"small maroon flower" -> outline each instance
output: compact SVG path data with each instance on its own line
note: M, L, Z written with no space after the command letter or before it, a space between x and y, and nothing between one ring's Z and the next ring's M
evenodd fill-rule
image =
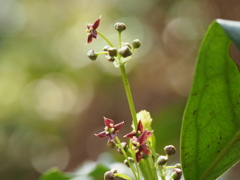
M114 121L110 119L104 117L105 128L106 129L98 134L94 134L97 136L101 138L103 138L108 137L109 139L109 141L111 141L115 140L116 137L116 133L119 132L124 122L119 123L115 125L114 126Z
M131 139L135 137L139 137L143 132L143 125L141 121L141 119L138 123L138 125L137 130L132 131L132 132L125 135L124 137L126 137L131 138ZM144 130L148 132L146 133L149 134L149 133L152 134L152 132L150 131Z
M91 43L93 39L93 38L97 38L98 33L97 33L96 29L97 29L100 23L100 18L102 17L100 17L92 24L87 24L87 29L86 31L88 36L87 43Z
M143 126L141 121L139 121L138 124L137 130L132 131L132 132L125 135L124 137L127 137L132 139L134 137L138 137L142 134L143 130Z
M147 131L145 130L138 138L136 137L133 138L132 141L133 146L134 144L133 148L135 151L136 155L136 159L138 163L139 163L141 159L142 159L144 155L146 155L150 154L150 152L149 148L146 143L147 139L152 135L152 131Z

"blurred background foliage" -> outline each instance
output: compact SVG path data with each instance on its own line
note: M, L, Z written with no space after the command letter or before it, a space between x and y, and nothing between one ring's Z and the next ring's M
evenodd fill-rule
M95 161L101 153L108 150L106 146L106 139L96 138L93 134L102 131L103 125L103 116L113 119L117 122L125 121L123 129L119 134L123 135L131 131L130 123L131 118L119 70L101 56L94 62L90 61L86 56L87 51L91 49L98 51L106 44L100 37L91 44L86 45L86 23L92 23L102 14L102 19L99 30L107 36L112 42L117 43L117 33L112 26L117 22L123 22L127 25L127 29L123 34L123 41L130 42L137 38L141 40L142 44L141 48L135 51L132 60L126 65L137 112L143 109L149 110L154 120L153 125L157 139L157 151L162 154L164 145L173 144L178 148L181 123L181 119L191 85L197 52L202 38L210 22L217 18L240 20L240 0L234 0L131 0L0 0L0 125L0 178L7 180L19 179L17 180L37 179L41 173L54 166L64 171L73 171L86 161L91 160ZM224 179L231 179L240 175L236 166ZM173 159L173 163L179 161L179 154Z

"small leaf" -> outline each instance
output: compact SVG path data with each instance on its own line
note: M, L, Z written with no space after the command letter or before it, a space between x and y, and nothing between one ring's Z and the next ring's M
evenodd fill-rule
M74 176L71 176L58 170L57 168L53 168L51 169L50 169L41 176L39 180L69 180Z
M102 180L104 176L105 171L106 172L109 171L109 167L108 169L105 165L101 164L98 164L89 174L89 176L93 177L95 180Z
M230 37L239 48L240 42L239 36L240 28L240 22L235 22L233 26L229 26L229 22L222 20L218 20L217 22L213 22L205 36L200 49L192 88L184 114L181 135L181 161L185 179L188 180L214 180L225 172L240 160L240 75L237 66L229 56L229 49L231 42Z
M119 177L126 180L132 180L129 176L122 174L117 173L113 175L116 177Z

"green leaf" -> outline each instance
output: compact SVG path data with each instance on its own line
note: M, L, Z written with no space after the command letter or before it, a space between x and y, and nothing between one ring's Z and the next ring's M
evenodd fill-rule
M186 180L214 180L225 172L240 160L240 76L237 66L229 56L229 48L231 44L230 37L238 47L240 43L239 35L236 39L235 36L240 30L240 22L235 22L234 28L228 27L229 22L222 20L218 20L217 22L213 22L205 36L200 49L197 61L193 85L184 114L181 135L181 160L184 176Z
M89 174L89 176L94 177L95 180L102 180L104 176L105 172L109 171L109 167L108 169L105 165L102 164L98 164Z
M39 180L69 180L73 177L60 171L56 168L53 168L49 170L41 176Z
M113 175L116 177L119 177L126 180L132 180L129 176L122 174L117 173Z

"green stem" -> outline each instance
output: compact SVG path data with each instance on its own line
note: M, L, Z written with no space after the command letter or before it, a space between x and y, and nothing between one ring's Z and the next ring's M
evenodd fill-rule
M162 180L166 180L165 175L167 174L165 174L163 169L165 168L161 167L163 166L157 165L160 175L160 176ZM157 161L157 156L155 151L152 146L149 145L149 141L148 143L149 147L154 157L155 161Z
M108 43L111 47L115 47L114 46L101 32L97 31L97 33Z
M156 167L155 166L154 162L151 156L148 157L148 162L151 168L153 175L156 180L158 180L157 171Z
M138 123L137 119L136 112L132 96L131 92L130 87L127 76L125 69L125 67L122 63L120 66L120 68L122 76L123 82L125 89L128 101L128 102L130 109L132 117L134 128L136 131Z
M119 146L125 158L126 158L129 165L131 169L136 180L140 180L138 177L132 164L133 163L129 161L131 160L129 160L127 155L124 149L121 144L121 142L118 137L114 138L116 139L117 143Z
M119 30L118 34L118 38L119 48L123 47L122 46L121 33Z

